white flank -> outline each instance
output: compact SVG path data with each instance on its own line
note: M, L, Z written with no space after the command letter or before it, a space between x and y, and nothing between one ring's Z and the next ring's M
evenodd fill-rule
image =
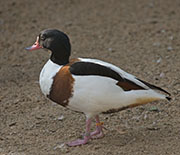
M75 80L73 97L70 99L69 106L70 109L83 112L85 113L87 117L91 117L98 114L99 113L107 111L111 109L116 109L128 106L128 105L137 104L142 104L161 99L165 99L165 96L154 91L150 89L148 90L139 90L125 91L118 86L116 85L117 81L110 78L97 76L72 76Z
M62 67L54 63L49 59L41 71L39 79L40 86L41 90L45 96L49 95L50 90L53 82L53 78L60 69Z

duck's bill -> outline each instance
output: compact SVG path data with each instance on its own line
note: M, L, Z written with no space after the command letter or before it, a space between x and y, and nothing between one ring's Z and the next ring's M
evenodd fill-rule
M29 51L37 50L42 48L43 47L36 44L33 45L29 47L24 48Z
M37 50L43 48L39 43L39 37L37 37L37 39L35 43L31 46L26 48L25 49L29 51Z

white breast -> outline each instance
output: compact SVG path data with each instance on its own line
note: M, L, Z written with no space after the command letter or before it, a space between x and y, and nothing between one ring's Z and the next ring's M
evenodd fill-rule
M53 78L60 69L63 66L60 66L54 63L50 60L48 60L47 63L46 63L41 71L39 79L40 86L41 90L43 93L43 94L47 96L47 94L48 96L53 82Z

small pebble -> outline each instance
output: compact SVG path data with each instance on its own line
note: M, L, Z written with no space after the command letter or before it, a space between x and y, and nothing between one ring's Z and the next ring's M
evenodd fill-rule
M147 127L148 130L159 130L161 128L155 127Z
M161 31L161 33L165 33L166 32L163 28Z
M147 115L146 113L144 116L145 121L146 120L148 116Z
M10 127L16 125L16 122L13 122L9 124Z
M154 106L150 108L149 111L153 111L157 112L161 111L156 107Z
M160 43L159 42L155 42L154 44L153 42L153 46L159 47L160 45Z
M54 147L54 150L63 148L65 145L64 143L61 144Z
M169 39L172 40L175 38L172 36L170 36Z
M173 50L174 49L170 46L166 49L169 51Z
M108 51L111 52L113 51L112 48L108 48Z
M160 63L162 59L160 58L155 62Z
M58 117L58 120L61 121L64 119L64 116L62 115Z
M51 102L52 106L57 106L57 103L53 102L52 103Z
M162 72L160 75L161 78L165 76L166 75Z

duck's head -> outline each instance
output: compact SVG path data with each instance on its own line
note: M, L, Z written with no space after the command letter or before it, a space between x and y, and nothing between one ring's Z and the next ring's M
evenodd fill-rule
M51 61L60 65L64 65L68 63L69 62L69 58L71 53L71 47L70 42L68 36L64 33L56 29L48 29L41 31L37 38L36 42L31 46L26 48L29 51L37 50L42 48L50 50L52 52L50 57Z

